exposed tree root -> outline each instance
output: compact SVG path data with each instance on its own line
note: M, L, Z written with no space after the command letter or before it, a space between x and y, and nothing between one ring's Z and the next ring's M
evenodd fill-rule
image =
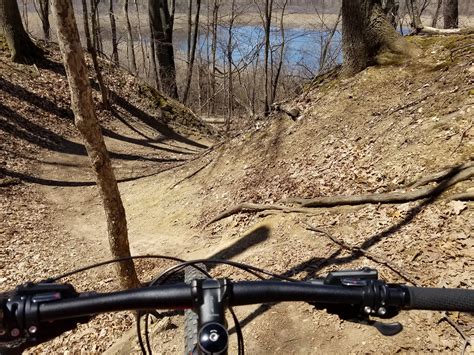
M206 227L213 223L237 213L249 211L281 211L285 213L295 212L296 213L314 213L310 208L317 207L331 207L343 205L359 205L369 203L401 203L413 201L430 197L445 190L449 187L457 183L468 179L474 176L474 161L470 161L461 165L447 169L437 173L427 176L407 186L422 186L414 191L400 192L391 192L374 194L347 196L341 196L321 197L312 199L290 198L281 202L288 203L299 204L299 207L293 207L282 205L265 204L243 203L231 207L218 215L206 224ZM474 200L474 192L469 191L446 198L452 200ZM435 181L439 183L434 186L423 186Z
M4 178L0 178L0 187L5 187L20 184L21 182L21 180L17 178L6 177Z
M260 211L277 210L288 213L294 212L299 213L304 213L313 214L314 210L306 208L294 208L280 205L266 204L243 203L232 207L226 210L218 215L206 224L206 227L211 224L237 213L247 211Z
M448 198L450 200L469 201L474 201L474 191L465 191L467 192L460 193L453 195Z
M300 203L304 207L331 207L341 205L355 205L369 203L401 203L413 201L429 197L435 193L447 188L461 181L468 179L474 175L474 167L470 167L462 170L450 178L443 179L437 186L426 186L413 191L403 192L392 192L375 194L344 196L322 197L311 199L298 199L292 201Z
M474 161L470 161L461 165L455 166L441 171L427 176L420 179L412 182L406 185L405 188L411 187L416 188L420 187L432 182L437 182L443 179L457 171L463 170L474 166Z

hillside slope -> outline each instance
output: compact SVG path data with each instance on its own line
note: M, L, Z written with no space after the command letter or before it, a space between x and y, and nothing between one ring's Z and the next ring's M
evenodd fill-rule
M399 204L368 204L315 209L307 213L285 213L273 210L236 214L206 226L220 212L244 202L281 205L285 199L409 190L405 185L449 167L472 161L474 157L473 124L474 95L473 37L432 37L411 39L425 51L421 58L406 64L386 64L368 69L351 79L327 81L313 86L305 93L286 105L297 108L302 114L295 120L284 114L277 114L187 167L180 174L173 173L161 179L175 181L154 192L144 185L128 186L129 210L139 228L132 230L137 241L151 237L154 230L167 229L168 224L188 225L190 229L180 232L169 244L163 239L156 243L148 242L144 251L160 251L181 243L180 239L191 239L187 249L178 255L192 257L214 255L232 258L275 271L300 277L315 277L335 268L344 269L365 266L377 267L384 278L396 282L409 282L427 286L473 287L473 241L474 219L473 202L446 201L447 196L474 188L472 179L461 182L443 192L438 198ZM418 312L402 315L398 318L405 326L405 332L394 338L383 338L376 331L348 323L341 323L330 316L312 313L308 308L282 305L265 312L262 308L241 311L247 325L243 330L251 353L285 352L302 353L319 348L323 352L349 353L416 351L459 351L463 344L455 330L444 322L439 314ZM378 262L341 248L325 235L306 230L306 223L316 226L346 244L366 249ZM463 328L472 335L472 316L454 315ZM138 211L145 206L148 212L163 217L163 222L148 222L149 215L141 218ZM170 346L162 345L157 350L175 350L174 331L169 330ZM243 277L242 272L225 270L234 278ZM308 329L302 329L301 322L308 322ZM161 198L159 204L153 196Z
M473 251L474 210L472 202L446 201L447 196L474 188L473 180L462 181L442 193L438 199L397 204L369 204L311 209L301 213L284 213L274 210L238 213L207 225L218 213L243 202L290 205L288 199L405 190L407 184L448 167L474 160L473 123L474 86L473 36L412 38L423 49L424 55L411 63L390 63L370 68L350 79L329 80L311 85L303 95L286 104L302 113L295 120L284 114L276 114L235 138L206 150L210 142L203 134L168 138L132 116L123 123L116 118L102 119L109 133L107 140L114 162L127 212L131 247L134 253L158 253L190 258L215 256L243 261L275 272L302 278L324 275L330 270L370 266L377 267L382 277L393 282L412 282L427 286L473 287L474 258ZM2 213L6 214L2 244L2 287L10 287L27 278L39 278L106 258L107 242L100 202L87 169L87 162L70 124L59 120L67 108L66 82L59 76L55 82L41 81L46 68L34 69L10 65L3 56L1 82L3 151L7 153L3 167L15 173L21 184L2 187ZM303 304L238 309L248 353L347 353L460 351L463 343L457 332L437 312L409 312L397 317L406 330L393 338L382 337L374 328L342 321ZM102 351L118 339L131 322L130 315L100 316L93 322L42 347L44 351L63 351L82 348L87 351ZM172 317L168 323L158 322L154 345L156 352L180 353L182 329L180 317ZM72 278L80 289L112 289L117 286L111 268ZM138 268L143 279L151 279L165 264L139 262ZM453 318L467 334L473 335L473 317L454 313ZM212 271L217 276L227 275L235 279L250 277L242 272L219 267ZM62 149L50 148L50 141L30 144L37 132L45 132L40 136L58 139ZM118 347L123 354L138 349L127 333ZM345 250L326 235L352 246L362 247L373 256L368 258L355 250ZM145 99L120 81L131 101ZM24 125L21 129L7 131L12 119ZM307 231L307 223L323 230L328 234ZM13 68L9 78L3 75L6 66ZM32 94L31 87L51 89ZM46 132L30 125L39 121Z

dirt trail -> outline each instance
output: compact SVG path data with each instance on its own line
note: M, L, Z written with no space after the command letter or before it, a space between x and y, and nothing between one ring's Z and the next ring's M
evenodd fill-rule
M353 246L363 246L424 286L473 287L474 258L473 251L474 210L472 202L447 202L445 196L473 188L472 180L462 181L434 201L384 205L347 206L316 209L306 214L269 211L236 214L204 228L207 222L228 207L242 202L274 203L289 197L311 197L401 190L410 181L474 158L472 119L473 91L472 36L438 39L414 39L425 53L416 63L395 63L370 68L351 79L310 85L305 93L290 103L302 113L296 121L284 115L275 115L201 157L210 141L181 133L169 137L151 125L153 115L143 120L118 108L119 119L102 110L100 114L127 213L132 254L157 253L187 258L214 256L241 261L279 273L304 279L321 276L332 270L370 266L378 269L382 278L394 282L408 282L403 276L380 263L341 248L325 236L307 230L302 222L312 224ZM100 199L93 185L86 156L64 111L67 106L66 84L45 70L32 80L33 72L21 73L25 68L19 67L0 82L2 130L11 133L3 143L6 176L19 178L22 183L2 190L3 235L0 261L2 287L8 288L28 278L40 279L109 257L106 229ZM302 303L238 308L248 353L331 353L460 352L463 343L458 333L436 312L404 312L394 320L403 323L405 331L394 337L382 337L374 328L343 321ZM138 352L138 346L127 331L133 323L129 313L99 316L92 322L37 349L44 352L84 351L100 353L122 338L118 348L123 353ZM178 316L154 323L154 351L161 353L182 353L182 319ZM118 287L112 268L102 268L68 279L80 289L114 290ZM143 280L149 280L170 264L163 262L139 261L136 266ZM148 103L127 93L138 92L128 78L124 85L120 74L115 87L125 86L124 94L136 107L147 107ZM450 315L470 337L474 332L472 316L454 313ZM212 271L216 277L250 278L242 271L217 266ZM38 94L50 82L62 87L63 96L55 97L54 87ZM235 353L235 335L231 349ZM25 121L39 125L31 127ZM9 126L14 121L19 128Z

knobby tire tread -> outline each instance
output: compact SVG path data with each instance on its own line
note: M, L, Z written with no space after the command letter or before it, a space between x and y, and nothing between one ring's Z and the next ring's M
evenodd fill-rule
M190 310L185 310L184 319L185 352L186 355L196 355L199 353L197 348L198 336L198 315L194 311ZM186 283L190 283L196 279L205 279L208 277L197 269L193 267L186 267L184 270L184 277ZM207 270L204 264L197 264L197 266L204 270Z

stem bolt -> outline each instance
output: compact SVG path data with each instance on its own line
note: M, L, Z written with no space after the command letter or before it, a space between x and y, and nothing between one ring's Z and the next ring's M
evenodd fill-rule
M387 311L388 310L384 307L380 307L378 310L378 314L381 316L382 316L386 315Z
M364 309L363 309L366 314L370 314L372 311L371 307L367 306L365 306Z
M38 328L35 326L31 326L28 328L28 332L31 334L35 334L37 332Z
M13 328L10 333L11 336L14 337L18 337L20 334L20 330L17 328Z

